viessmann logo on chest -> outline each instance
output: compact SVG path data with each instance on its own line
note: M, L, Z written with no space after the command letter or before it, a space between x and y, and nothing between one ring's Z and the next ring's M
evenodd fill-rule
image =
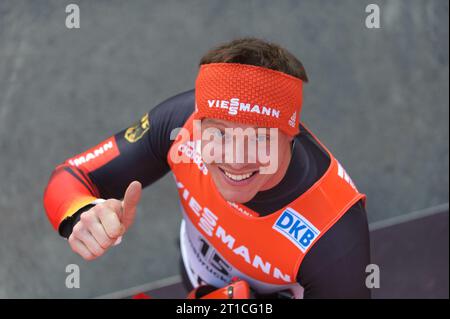
M284 236L292 242L304 253L312 244L319 235L320 231L315 227L304 217L292 208L288 207L283 212L277 220L273 226L273 228Z

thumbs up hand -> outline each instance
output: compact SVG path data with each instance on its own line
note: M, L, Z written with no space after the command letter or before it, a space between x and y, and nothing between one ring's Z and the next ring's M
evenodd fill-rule
M126 190L122 201L115 199L109 199L91 208L87 211L81 214L80 221L76 223L68 240L72 250L81 256L86 260L93 260L104 254L110 247L120 242L122 236L130 227L133 223L138 205L141 197L142 187L139 182L133 181Z
M139 202L141 197L142 187L140 183L134 180L128 187L125 193L124 198L122 202L123 211L122 212L122 216L120 216L121 223L125 228L125 230L129 228L133 222Z

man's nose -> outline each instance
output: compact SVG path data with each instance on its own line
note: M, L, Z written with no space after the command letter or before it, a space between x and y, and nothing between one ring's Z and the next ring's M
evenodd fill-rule
M228 163L234 164L238 166L245 166L249 163L255 163L253 146L245 136L240 138L234 138L232 143L226 145L225 150L225 158Z

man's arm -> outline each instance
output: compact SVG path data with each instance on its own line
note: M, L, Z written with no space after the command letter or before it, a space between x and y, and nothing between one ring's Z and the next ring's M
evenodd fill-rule
M301 265L297 278L298 282L304 287L304 298L370 298L371 294L370 289L366 288L365 281L367 275L365 272L366 267L370 262L370 248L369 233L366 212L360 200L348 210L344 215L328 232L324 234L312 248L305 257Z
M194 109L194 98L193 89L173 97L161 103L144 116L138 123L116 134L83 153L75 155L56 167L51 176L44 194L44 206L48 217L53 226L57 230L65 237L69 236L75 223L79 220L81 214L97 203L97 199L122 198L128 185L133 181L139 181L144 187L151 184L166 174L170 170L165 157L172 143L170 136L172 129L182 126Z

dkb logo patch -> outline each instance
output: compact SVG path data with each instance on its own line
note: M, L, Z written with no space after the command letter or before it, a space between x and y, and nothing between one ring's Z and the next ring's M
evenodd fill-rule
M272 227L294 243L304 253L310 246L318 236L320 233L320 231L312 225L309 221L296 211L288 207L280 216Z

